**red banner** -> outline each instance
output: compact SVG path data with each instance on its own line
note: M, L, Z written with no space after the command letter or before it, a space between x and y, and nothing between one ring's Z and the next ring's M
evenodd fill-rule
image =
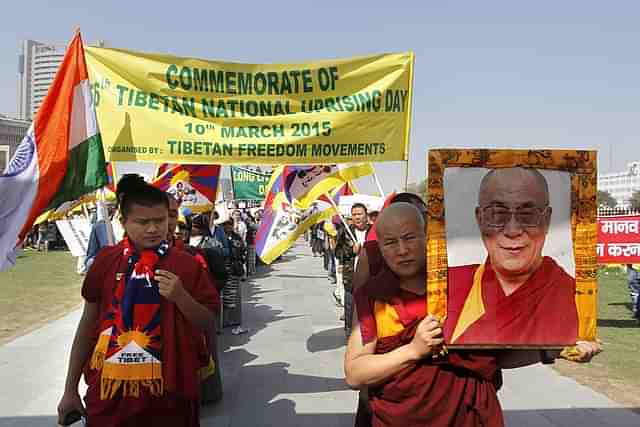
M598 230L597 259L599 264L605 264L616 263L620 264L635 263L640 263L640 215L622 216L598 217Z

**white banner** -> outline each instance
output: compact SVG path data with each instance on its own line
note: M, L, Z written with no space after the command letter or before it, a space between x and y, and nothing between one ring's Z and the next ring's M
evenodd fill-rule
M66 243L72 255L76 257L85 256L87 252L88 244L91 231L91 223L85 218L76 218L76 219L56 221L56 224Z

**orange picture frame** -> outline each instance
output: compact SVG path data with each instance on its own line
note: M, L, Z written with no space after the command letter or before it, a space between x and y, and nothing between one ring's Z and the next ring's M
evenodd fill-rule
M449 167L487 168L491 169L515 167L525 167L569 172L571 183L571 231L575 261L576 305L578 316L578 340L592 341L596 339L597 315L597 261L596 257L597 229L596 217L597 213L597 151L581 150L529 150L507 149L435 149L428 151L427 180L427 205L428 209L427 226L427 298L428 312L445 319L447 314L448 284L448 266L445 213L444 170Z

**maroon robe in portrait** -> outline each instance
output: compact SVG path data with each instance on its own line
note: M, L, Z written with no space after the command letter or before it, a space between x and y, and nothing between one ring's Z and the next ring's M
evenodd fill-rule
M575 301L575 280L570 276L550 257L544 257L541 266L525 283L509 296L505 295L488 260L482 278L482 297L485 313L469 326L456 340L452 342L454 331L463 311L464 304L472 288L474 274L479 266L475 265L448 268L448 312L444 330L445 340L449 345L493 345L502 347L519 346L562 347L576 344L578 329L578 318Z

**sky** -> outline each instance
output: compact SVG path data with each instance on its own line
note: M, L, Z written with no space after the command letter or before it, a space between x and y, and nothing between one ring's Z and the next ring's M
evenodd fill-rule
M81 27L84 41L106 40L111 47L220 60L253 63L288 63L377 53L415 51L414 98L409 169L409 182L426 179L426 156L429 148L559 148L599 150L599 173L622 171L630 161L640 160L640 57L637 53L640 42L640 2L576 0L554 1L459 1L389 2L363 1L205 2L193 1L173 3L68 1L60 2L26 0L3 5L3 24L0 28L0 113L15 114L17 102L17 62L21 39L65 43L71 40L75 27ZM397 162L375 164L384 192L401 188L404 178L404 164ZM360 180L364 189L373 193L373 180Z

